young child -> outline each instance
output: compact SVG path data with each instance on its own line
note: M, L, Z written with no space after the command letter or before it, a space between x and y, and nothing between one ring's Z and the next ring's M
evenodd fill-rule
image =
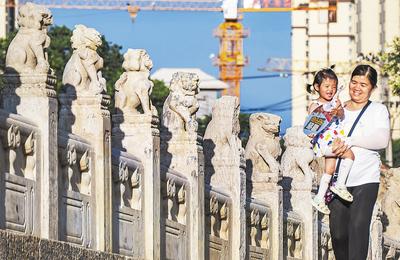
M308 110L309 114L316 112L321 112L330 120L329 124L313 138L313 149L317 157L325 157L325 171L321 178L318 192L311 203L316 209L325 214L329 214L330 211L325 202L325 196L336 167L336 155L332 153L332 144L337 137L346 141L346 135L342 123L344 112L339 99L337 99L337 92L338 78L332 69L329 68L320 70L316 74L312 86L319 95L318 99L310 105ZM349 148L342 157L341 165L337 181L334 185L330 187L331 191L343 199L350 202L354 199L345 186L346 179L354 161L354 154Z

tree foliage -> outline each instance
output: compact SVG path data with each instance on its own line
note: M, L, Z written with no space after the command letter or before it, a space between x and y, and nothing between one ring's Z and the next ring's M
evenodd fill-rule
M168 88L163 81L157 80L153 80L154 86L150 97L153 104L156 108L158 112L159 117L161 117L163 106L164 103L169 93L169 89Z
M387 74L390 86L391 86L392 90L395 95L400 95L400 37L396 37L391 44L386 52L383 52L380 56L382 64L382 72L386 74Z
M66 64L71 56L73 51L71 47L70 39L72 35L72 30L64 26L54 26L49 28L48 34L51 39L51 43L48 49L48 53L50 66L54 71L57 78L57 90L61 89L62 81L62 75ZM113 95L114 91L114 85L116 81L122 73L123 70L121 66L123 61L123 56L121 52L122 47L107 41L103 35L102 38L102 44L98 50L99 55L104 59L104 66L102 70L103 77L107 80L107 90L108 94ZM11 33L4 39L0 39L0 70L4 72L5 66L5 62L6 52L11 41L14 37L16 33Z

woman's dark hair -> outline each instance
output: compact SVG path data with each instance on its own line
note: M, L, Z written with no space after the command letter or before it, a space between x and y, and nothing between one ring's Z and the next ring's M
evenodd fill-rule
M336 81L337 84L338 80L337 76L333 70L334 66L333 64L330 68L325 68L320 70L315 74L313 83L312 84L307 84L307 91L308 93L312 93L313 90L315 90L315 85L320 85L323 81L323 80L328 78Z
M378 75L377 72L372 66L364 64L360 64L362 65L358 65L353 71L351 75L351 79L352 78L355 76L363 76L367 77L374 89L374 87L376 87Z

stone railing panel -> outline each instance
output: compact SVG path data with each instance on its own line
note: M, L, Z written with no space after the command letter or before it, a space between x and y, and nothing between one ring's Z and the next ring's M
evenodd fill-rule
M247 236L248 245L247 254L250 259L272 259L272 241L271 237L272 223L272 214L271 209L267 206L260 203L248 201L247 208L247 230L248 238Z
M231 208L232 200L227 195L220 191L212 190L208 185L205 198L206 220L206 254L205 259L231 259L231 254L232 238L231 240L232 232L232 217Z
M60 192L60 213L59 217L60 229L60 239L75 244L90 248L94 248L95 226L95 209L96 205L94 197L95 192L95 188L92 181L93 172L92 161L92 148L88 142L74 135L65 133L60 133L58 141L59 143L59 171L61 175L61 184L59 188Z
M168 259L189 259L189 252L188 248L189 244L188 229L190 201L190 184L186 177L176 171L168 170L164 179L163 177L161 184L162 208L162 213L161 218L164 223L162 226L162 234L165 234L161 241L165 252L161 253Z
M26 234L29 234L40 235L40 177L40 156L36 156L40 153L40 138L38 128L32 123L20 116L0 111L0 163L1 167L0 180L0 227L6 229Z
M144 231L143 204L144 199L143 196L143 166L137 158L127 153L114 149L113 148L112 155L113 201L113 247L114 251L121 254L140 258L144 258L144 243L142 236Z
M287 259L293 260L302 259L306 259L304 256L304 224L299 216L292 213L287 215L284 221L284 254Z

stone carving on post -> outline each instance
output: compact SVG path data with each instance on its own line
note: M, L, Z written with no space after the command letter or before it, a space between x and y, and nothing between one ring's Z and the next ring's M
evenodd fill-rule
M53 22L52 15L49 9L29 2L19 8L17 21L19 29L16 35L9 45L6 57L6 71L9 72L23 74L27 73L46 74L49 72L50 68L48 60L47 49L50 44L50 38L47 34L47 29Z
M277 159L281 153L279 133L279 130L281 119L280 117L272 114L262 113L255 113L250 116L250 136L246 146L245 157L251 162L248 166L252 172L252 178L257 179L257 174L266 175L274 174L274 176L260 176L264 181L277 183L280 179L279 172L280 165Z
M277 160L281 153L279 131L280 127L281 117L273 114L263 113L255 113L250 116L250 136L245 151L246 165L247 187L248 197L259 202L267 205L271 210L272 217L271 222L271 228L267 231L271 234L272 249L269 253L271 258L280 259L283 253L282 234L283 225L282 188L278 183L282 178L282 174L280 171L280 165Z
M229 96L224 96L216 101L212 111L212 119L208 125L204 137L204 151L206 170L206 181L210 186L211 191L221 191L231 198L232 202L230 209L231 218L229 222L229 233L236 235L230 236L229 247L231 259L244 259L246 252L246 214L245 210L246 196L246 178L244 170L245 166L244 157L244 152L238 135L240 130L239 119L239 101L237 97Z
M164 104L162 119L162 127L164 127L166 132L174 137L180 133L185 132L194 135L197 139L197 130L198 126L195 114L199 108L199 104L197 100L197 95L199 91L199 77L194 73L177 72L173 74L170 86L170 92Z
M47 49L51 41L47 34L48 28L53 22L50 10L44 7L28 2L19 8L17 20L19 29L15 37L11 42L7 51L5 63L6 67L3 77L4 84L1 90L2 107L6 112L17 114L29 120L35 118L35 124L40 130L40 147L38 148L40 160L35 163L33 157L33 151L26 153L30 145L25 146L22 142L20 148L25 151L28 161L26 176L33 173L35 166L40 170L40 183L38 183L40 203L36 209L40 212L41 226L36 229L43 238L55 239L59 238L58 217L58 189L57 132L58 104L55 91L56 79L49 65L47 53Z
M313 150L312 152L311 147L310 139L303 133L303 129L299 126L295 126L287 129L284 138L286 148L285 152L282 157L281 164L281 169L283 176L291 179L291 184L292 188L298 187L311 190L314 176L315 175L310 166L310 164L314 158Z
M283 188L284 218L287 223L289 223L288 214L293 214L298 215L300 220L303 224L303 234L302 250L304 259L316 259L318 254L318 224L317 213L313 208L310 202L312 198L312 193L314 173L309 164L314 160L314 154L311 148L310 140L303 132L302 126L295 126L287 129L284 138L286 149L282 156L281 165L281 169L283 177L282 184ZM291 234L287 233L283 235L289 236ZM286 253L290 251L284 250Z
M156 108L151 104L150 96L154 83L149 79L150 71L153 65L152 61L146 51L142 49L129 49L124 55L124 61L122 65L125 71L120 77L118 81L115 84L115 106L125 114L136 114L140 113L137 108L141 107L144 114L152 115L153 114L157 115Z
M112 120L114 124L112 131L113 147L131 154L139 158L143 167L144 172L142 177L143 185L143 216L145 229L144 232L144 254L143 258L154 259L160 259L160 215L159 210L161 205L159 200L160 194L160 136L158 126L159 121L155 107L151 104L150 95L154 84L149 79L150 70L152 69L153 63L146 51L142 49L129 49L124 55L124 61L122 65L125 71L115 84L115 112L112 116Z
M106 82L102 75L101 69L103 68L103 59L97 54L97 49L102 43L100 33L92 28L88 28L83 25L76 25L71 38L73 53L66 65L63 75L63 80L64 89L67 93L96 94L104 93L106 89Z
M179 203L180 208L184 209L185 215L187 208L188 216L184 223L188 228L187 238L190 242L188 248L189 259L204 259L204 211L203 207L204 203L204 174L202 148L200 144L201 139L197 134L198 125L196 119L196 113L199 108L199 104L197 100L197 95L199 91L199 78L196 73L174 72L169 88L170 92L164 104L161 122L161 152L163 155L161 159L162 169L161 174L162 178L168 175L168 171L173 170L188 179L188 184L183 188L177 190L178 199L184 199L185 203ZM166 239L166 243L167 255L171 255L174 244ZM173 235L167 230L166 237ZM186 199L186 196L191 199Z
M88 141L93 149L93 165L91 171L96 173L93 177L92 183L96 188L94 212L93 215L96 220L95 242L91 244L94 249L108 251L112 251L112 215L111 197L112 195L112 181L110 177L112 175L111 164L111 128L110 113L107 108L110 103L110 98L106 93L106 81L102 76L103 60L97 52L98 47L102 44L101 35L95 29L87 27L83 25L76 25L71 38L73 53L66 65L63 74L63 87L59 97L61 106L59 120L59 129Z

